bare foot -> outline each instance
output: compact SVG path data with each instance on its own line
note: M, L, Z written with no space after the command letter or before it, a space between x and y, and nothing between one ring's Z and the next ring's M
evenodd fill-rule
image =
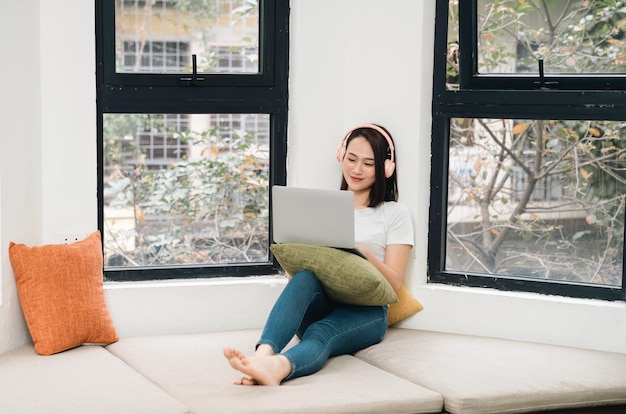
M259 383L255 380L254 379L247 376L244 376L239 379L234 380L233 383L233 384L240 385L259 385Z
M256 355L248 357L236 349L228 347L224 349L224 356L228 359L230 366L246 375L234 383L240 385L280 385L283 379L287 377L291 371L291 366L287 358L281 355Z

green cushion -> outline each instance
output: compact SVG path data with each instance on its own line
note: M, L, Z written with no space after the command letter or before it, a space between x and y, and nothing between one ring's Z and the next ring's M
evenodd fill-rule
M313 245L294 243L286 243L282 244L272 244L271 250L281 266L288 274L292 275L301 270L310 270L318 277L330 298L338 302L356 305L373 306L380 306L397 302L397 296L390 284L380 272L367 260L355 254L338 249Z

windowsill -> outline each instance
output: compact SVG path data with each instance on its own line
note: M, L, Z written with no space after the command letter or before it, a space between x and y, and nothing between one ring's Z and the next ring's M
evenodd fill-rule
M268 284L284 284L288 281L284 275L277 274L275 275L270 275L239 277L202 278L194 279L182 279L162 280L140 281L108 281L104 282L104 290L131 289L154 288L187 287L201 287L237 285Z
M414 287L414 295L424 304L424 310L414 317L403 323L403 327L525 341L615 352L626 352L626 337L623 330L626 313L626 302L576 298L528 292L512 292L486 288L455 286L434 284Z
M467 334L553 344L624 353L626 342L622 328L626 314L626 302L617 302L546 295L537 293L500 291L493 289L435 284L415 285L408 283L414 295L424 306L424 310L399 325L404 328ZM167 280L132 282L105 282L105 293L112 316L121 336L135 336L206 332L262 327L271 309L288 281L285 276L279 274L248 277Z
M497 298L509 298L517 300L524 300L564 304L581 305L604 306L617 309L626 309L626 302L622 301L612 301L596 299L578 298L564 296L517 291L509 291L487 288L448 285L437 283L415 286L417 291L440 293L483 296Z
M617 309L626 309L626 302L620 301L608 301L596 299L587 299L519 291L508 291L486 288L447 285L438 283L428 284L412 286L411 290L415 291L417 296L422 296L418 293L431 294L472 295L503 299L509 298L513 300L526 300L538 302L593 306L600 306ZM232 277L164 280L140 281L108 281L104 283L104 290L156 288L201 287L260 285L271 285L278 284L283 285L287 283L287 278L279 273L274 275L266 275L242 277Z

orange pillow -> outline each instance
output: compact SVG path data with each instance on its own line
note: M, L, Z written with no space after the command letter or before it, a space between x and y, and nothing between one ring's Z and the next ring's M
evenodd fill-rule
M83 240L68 245L60 244L32 247L11 242L9 246L9 256L15 275L18 293L24 315L37 353L41 355L49 355L69 349L85 343L108 344L119 340L105 301L103 286L103 262L100 232L96 231Z
M398 298L398 302L389 305L388 312L388 325L391 326L422 310L423 306L418 300L413 297L403 282L400 288L396 293Z

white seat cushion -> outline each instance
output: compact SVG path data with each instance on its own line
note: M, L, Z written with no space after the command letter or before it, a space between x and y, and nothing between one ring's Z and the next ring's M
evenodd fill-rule
M114 356L99 346L83 346L49 356L41 356L36 354L32 345L25 345L0 355L0 413L23 414L57 413L72 414L125 414L149 413L154 414L174 414L191 412L186 407Z
M463 335L404 329L392 328L382 342L357 353L357 357L419 385L441 393L444 398L444 407L448 412L457 414L484 413L510 413L605 405L626 404L626 354L612 353Z
M304 413L439 413L443 407L440 395L385 372L349 355L332 358L322 370L313 375L294 379L275 387L234 385L232 381L240 376L232 369L223 355L223 347L232 346L247 353L252 352L261 330L236 331L153 337L124 338L106 348L199 414L209 413Z

